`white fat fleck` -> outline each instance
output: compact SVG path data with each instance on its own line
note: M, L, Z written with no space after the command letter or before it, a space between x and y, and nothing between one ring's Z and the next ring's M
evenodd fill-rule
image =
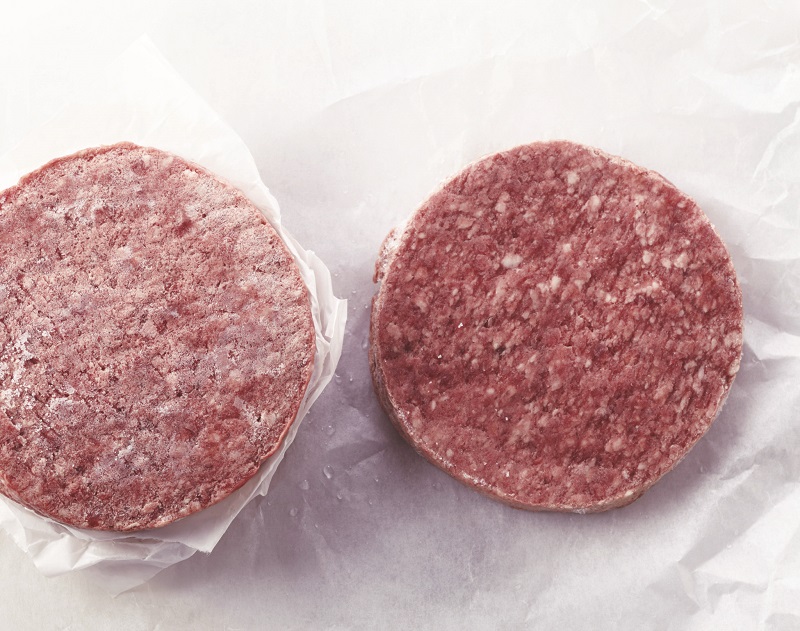
M608 441L605 446L605 452L615 452L620 450L623 446L624 442L622 437L618 436Z
M195 179L197 178L197 174L196 172L191 170L192 169L185 169L183 172L183 176L187 178L188 179Z
M673 262L673 263L676 268L683 269L685 268L689 260L689 256L687 252L683 251Z
M490 395L494 395L495 393L496 392L494 388L490 387L486 389L486 394Z
M600 198L596 195L592 195L587 201L584 207L585 210L594 211L598 210L602 203Z
M576 184L580 179L579 174L575 171L568 171L566 174L566 181L568 186L572 186Z
M520 255L516 254L507 254L502 260L502 264L506 269L512 269L518 267L521 263L523 259Z
M68 396L66 397L52 397L49 401L47 405L49 410L53 411L63 405L72 405L73 403Z
M151 161L151 155L145 152L142 156L142 160L145 165L145 166L149 166Z
M467 215L462 215L457 219L456 224L456 228L461 229L466 229L470 228L474 224L474 220L471 216Z
M653 398L657 401L664 401L671 392L674 385L668 382L665 382L660 384L653 395Z
M495 206L495 210L498 212L504 212L507 208L507 203L511 198L510 194L506 190L500 194L498 202Z
M426 313L428 309L428 305L425 301L425 300L418 296L414 301L414 304L419 308L421 312Z
M550 289L555 290L560 286L561 282L561 278L559 276L555 275L550 279Z
M127 245L122 247L116 248L113 253L114 258L121 260L131 259L132 253L132 249Z
M457 328L463 328L463 322L460 322Z
M451 459L454 454L453 450L448 448L446 451L446 457Z
M125 456L132 452L134 446L133 444L133 440L131 440L131 442L125 447L121 449L117 452L117 458L120 458Z
M6 389L1 391L0 392L0 403L5 407L10 407L12 398L19 392L11 389Z
M26 330L15 342L14 347L23 353L27 351L25 347L29 339L29 334Z
M572 244L568 242L562 245L562 250L564 253L568 253L572 251Z
M734 331L727 334L724 339L724 344L728 347L737 346L741 345L742 341L742 337L741 333L737 331Z
M625 492L624 497L629 497L633 495L634 491L631 489L630 489Z
M669 269L672 267L672 261L666 257L661 259L661 264L664 268Z
M653 258L653 255L651 251L645 250L642 255L642 260L644 264L650 264Z
M584 364L586 368L588 368L592 365L592 361L591 359L587 359Z

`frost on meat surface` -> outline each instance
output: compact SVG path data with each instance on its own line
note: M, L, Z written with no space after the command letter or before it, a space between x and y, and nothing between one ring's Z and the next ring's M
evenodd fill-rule
M84 528L131 530L163 525L218 501L243 484L277 447L296 415L313 367L314 335L307 292L295 263L277 234L245 196L197 166L161 151L123 143L55 160L0 195L0 491L55 520Z
M390 258L373 309L370 360L377 393L394 424L421 454L460 480L509 503L525 508L563 510L600 510L629 503L678 462L707 429L720 408L738 367L742 348L742 299L727 250L698 206L660 176L602 152L568 142L550 142L520 147L485 159L469 167L429 199L412 218Z

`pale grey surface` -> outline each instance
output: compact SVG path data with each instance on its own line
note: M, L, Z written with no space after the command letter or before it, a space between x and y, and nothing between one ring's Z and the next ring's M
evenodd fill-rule
M7 13L0 22L0 154L48 115L74 89L145 31L185 79L242 135L282 209L285 225L304 246L317 252L334 273L334 289L350 301L348 332L338 377L315 405L278 471L269 496L246 507L213 553L175 565L141 588L112 599L80 575L44 580L7 536L0 535L2 609L8 628L77 629L301 629L400 628L793 629L800 625L800 432L797 421L800 392L800 177L800 9L795 1L643 2L616 0L600 5L588 2L451 3L403 2L392 8L366 2L239 3L235 6L151 1L121 6L98 2L53 3ZM583 141L656 169L699 201L729 245L743 286L747 319L743 367L720 419L680 466L631 507L593 517L522 513L476 495L420 459L397 437L371 394L365 350L373 262L383 236L444 179L475 158L523 142L558 136Z

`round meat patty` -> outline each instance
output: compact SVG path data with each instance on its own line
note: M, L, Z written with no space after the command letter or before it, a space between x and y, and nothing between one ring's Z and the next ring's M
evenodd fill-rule
M681 460L712 423L724 400L741 361L743 316L740 291L727 250L697 204L656 173L591 148L567 142L541 142L490 156L467 168L424 203L400 234L389 234L375 272L382 282L372 310L370 360L375 389L391 421L420 454L455 478L491 496L524 509L594 512L630 503Z
M279 445L296 416L312 372L316 341L307 289L286 246L256 207L238 191L198 166L163 151L124 144L86 150L51 162L0 194L0 491L52 519L81 528L127 531L161 526L218 502L251 478Z

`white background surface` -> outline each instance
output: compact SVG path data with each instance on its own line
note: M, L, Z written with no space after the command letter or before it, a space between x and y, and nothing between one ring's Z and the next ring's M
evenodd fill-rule
M281 629L420 628L443 629L798 629L800 624L800 305L800 5L795 1L678 1L426 2L73 2L0 9L0 154L13 145L144 32L184 78L236 129L251 149L264 180L281 203L284 224L304 246L317 252L334 273L334 289L350 301L348 332L338 377L315 405L275 477L269 496L247 506L211 555L198 555L159 574L145 586L113 599L80 574L45 580L6 535L0 535L0 625L17 629ZM629 508L593 516L535 514L515 511L470 492L416 456L395 434L372 395L365 351L372 267L381 239L442 181L474 158L524 142L558 136L586 142L656 169L699 201L729 245L743 286L747 318L744 360L725 410L709 433L677 468Z

